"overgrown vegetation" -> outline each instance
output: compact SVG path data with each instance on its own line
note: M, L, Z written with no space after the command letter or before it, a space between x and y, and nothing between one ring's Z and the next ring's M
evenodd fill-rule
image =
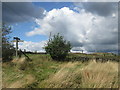
M53 36L53 38L50 38L49 41L48 41L46 46L45 47L45 51L49 54L51 55L52 59L57 60L64 60L68 54L69 50L70 52L71 46L70 42L68 42L62 38L64 37L62 36L60 36L59 33L58 34Z
M14 60L8 63L3 63L3 88L117 88L118 86L118 62L113 61L109 61L104 63L99 62L95 62L92 59L86 62L82 62L82 60L77 61L73 59L72 61L58 61L52 60L49 54L29 54L28 56L33 60L29 62L26 65L26 67L24 67L25 61L26 60L22 55L22 58L16 61L17 60ZM70 54L71 57L83 56L90 57L94 57L94 55L90 55L74 54ZM19 68L19 67L23 67L24 69ZM114 57L116 56L112 56L110 57Z
M10 37L8 36L11 32L11 27L3 23L2 28L2 58L3 62L5 62L11 60L12 60L12 58L15 52L15 50L13 46L13 44L12 46L10 42L9 41Z

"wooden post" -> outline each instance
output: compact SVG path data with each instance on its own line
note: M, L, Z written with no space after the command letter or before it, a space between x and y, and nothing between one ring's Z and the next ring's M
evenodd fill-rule
M83 54L83 49L82 52Z
M18 40L16 38L16 57L18 57Z
M16 57L18 57L18 42L22 42L24 41L19 39L21 38L15 37L12 39L16 39L11 42L16 42Z

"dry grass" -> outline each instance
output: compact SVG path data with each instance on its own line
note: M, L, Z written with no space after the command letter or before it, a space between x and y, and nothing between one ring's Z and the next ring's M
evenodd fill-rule
M44 80L41 84L40 82L40 86L45 87L47 86L47 88L62 88L63 86L63 88L67 87L71 87L72 83L73 85L72 80L73 78L71 77L74 77L75 73L73 73L74 69L75 69L76 65L80 64L77 62L71 63L73 62L69 62L67 63L66 63L62 65L61 64L61 69L56 73L55 74L50 76L48 80Z
M90 62L89 65L84 68L81 73L82 77L82 87L93 88L112 88L110 87L114 88L117 88L118 86L118 63L113 62L105 63L96 63Z
M118 76L118 63L111 62L107 63L96 63L92 61L86 66L84 66L80 68L81 67L75 68L78 67L76 66L82 64L79 62L72 62L74 63L70 62L68 63L63 65L61 69L53 75L50 76L49 79L45 80L41 83L40 82L40 87L51 88L117 88L118 86L118 80L117 82Z
M89 62L85 62L83 63L79 61L69 62L60 62L46 59L46 56L35 55L31 55L32 60L33 59L31 62L27 62L24 57L18 60L13 60L12 62L6 63L3 64L3 73L2 71L3 76L2 80L3 86L1 87L6 88L26 88L24 87L31 88L29 87L36 88L117 88L118 86L118 63L116 62L111 62L102 63L93 61L95 60ZM22 70L20 68L24 67L24 65L26 69Z
M27 61L26 60L24 56L23 58L15 59L10 62L12 62L16 64L23 64Z
M10 62L4 63L2 65L3 68L2 73L2 87L5 88L9 88L7 87L12 88L17 88L18 87L19 88L20 86L24 86L22 85L26 83L23 83L26 78L27 80L26 76L27 77L27 75L24 74L22 70L26 68L27 66L27 62L25 58L21 58L19 59L15 59ZM28 76L29 77L29 74Z
M26 75L25 77L21 79L16 81L17 82L13 82L13 83L9 85L10 86L6 88L20 88L25 87L25 86L33 83L34 81L35 83L35 78L31 75Z
M28 64L28 62L25 57L21 58L12 60L12 63L16 64L17 68L20 70L25 70Z

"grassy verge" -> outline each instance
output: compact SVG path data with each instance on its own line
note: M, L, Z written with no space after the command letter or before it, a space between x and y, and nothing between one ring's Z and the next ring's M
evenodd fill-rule
M117 88L118 86L118 63L116 62L112 62L112 61L104 63L90 61L82 63L83 62L77 61L69 61L63 62L51 60L50 56L48 55L43 54L39 55L35 54L34 55L30 54L28 56L33 60L26 63L26 59L24 58L22 58L17 61L18 60L13 60L12 62L4 63L3 64L3 88L26 88Z

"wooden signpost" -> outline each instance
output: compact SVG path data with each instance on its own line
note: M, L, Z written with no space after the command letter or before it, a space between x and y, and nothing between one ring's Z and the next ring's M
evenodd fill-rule
M21 39L17 37L12 38L15 39L11 42L16 42L16 57L18 57L18 42L25 42L23 40L19 40Z
M82 52L83 54L83 49Z

